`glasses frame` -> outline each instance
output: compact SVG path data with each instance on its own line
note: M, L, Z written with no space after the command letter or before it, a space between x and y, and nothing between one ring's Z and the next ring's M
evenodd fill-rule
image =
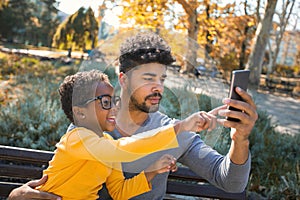
M101 95L88 100L83 104L86 105L94 101L99 100L100 100L101 105L102 109L106 110L110 110L113 106L114 105L118 107L120 106L116 105L116 101L119 101L120 104L121 100L120 96L113 96L106 94L103 95ZM105 97L109 97L110 99L110 107L108 108L103 106L102 99Z

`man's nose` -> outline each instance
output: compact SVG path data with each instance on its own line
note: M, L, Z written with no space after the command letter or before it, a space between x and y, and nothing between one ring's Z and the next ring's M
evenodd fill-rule
M158 82L153 86L152 91L153 92L157 92L162 93L164 88L164 86L162 82Z

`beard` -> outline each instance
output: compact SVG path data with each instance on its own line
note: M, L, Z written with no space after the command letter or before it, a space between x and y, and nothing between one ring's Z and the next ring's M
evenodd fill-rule
M162 96L161 94L157 92L158 93L154 93L145 97L143 102L141 103L138 102L137 97L136 99L133 93L130 97L130 104L129 109L132 110L138 110L147 113L151 113L155 112L159 110L159 104L160 102L157 104L149 106L147 106L146 102L149 98L154 97L160 97L161 100Z

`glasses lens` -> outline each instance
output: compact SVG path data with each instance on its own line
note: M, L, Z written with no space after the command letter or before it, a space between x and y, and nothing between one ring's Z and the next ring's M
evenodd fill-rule
M115 96L114 99L114 105L118 108L120 108L121 104L121 100L119 96Z
M103 109L110 109L111 107L111 97L109 96L104 96L101 98L101 102Z

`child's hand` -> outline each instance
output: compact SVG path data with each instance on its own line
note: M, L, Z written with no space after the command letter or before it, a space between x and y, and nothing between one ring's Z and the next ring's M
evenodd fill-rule
M165 154L158 160L151 165L145 170L145 174L148 181L152 180L153 179L155 175L163 173L172 171L173 172L177 170L176 159L174 156L167 154Z
M200 131L208 129L208 131L209 131L213 130L216 126L217 122L217 118L213 114L202 111L201 111L191 115L183 120L182 120L176 124L175 128L175 130L177 125L177 133L179 133L185 131L189 131L200 132Z

